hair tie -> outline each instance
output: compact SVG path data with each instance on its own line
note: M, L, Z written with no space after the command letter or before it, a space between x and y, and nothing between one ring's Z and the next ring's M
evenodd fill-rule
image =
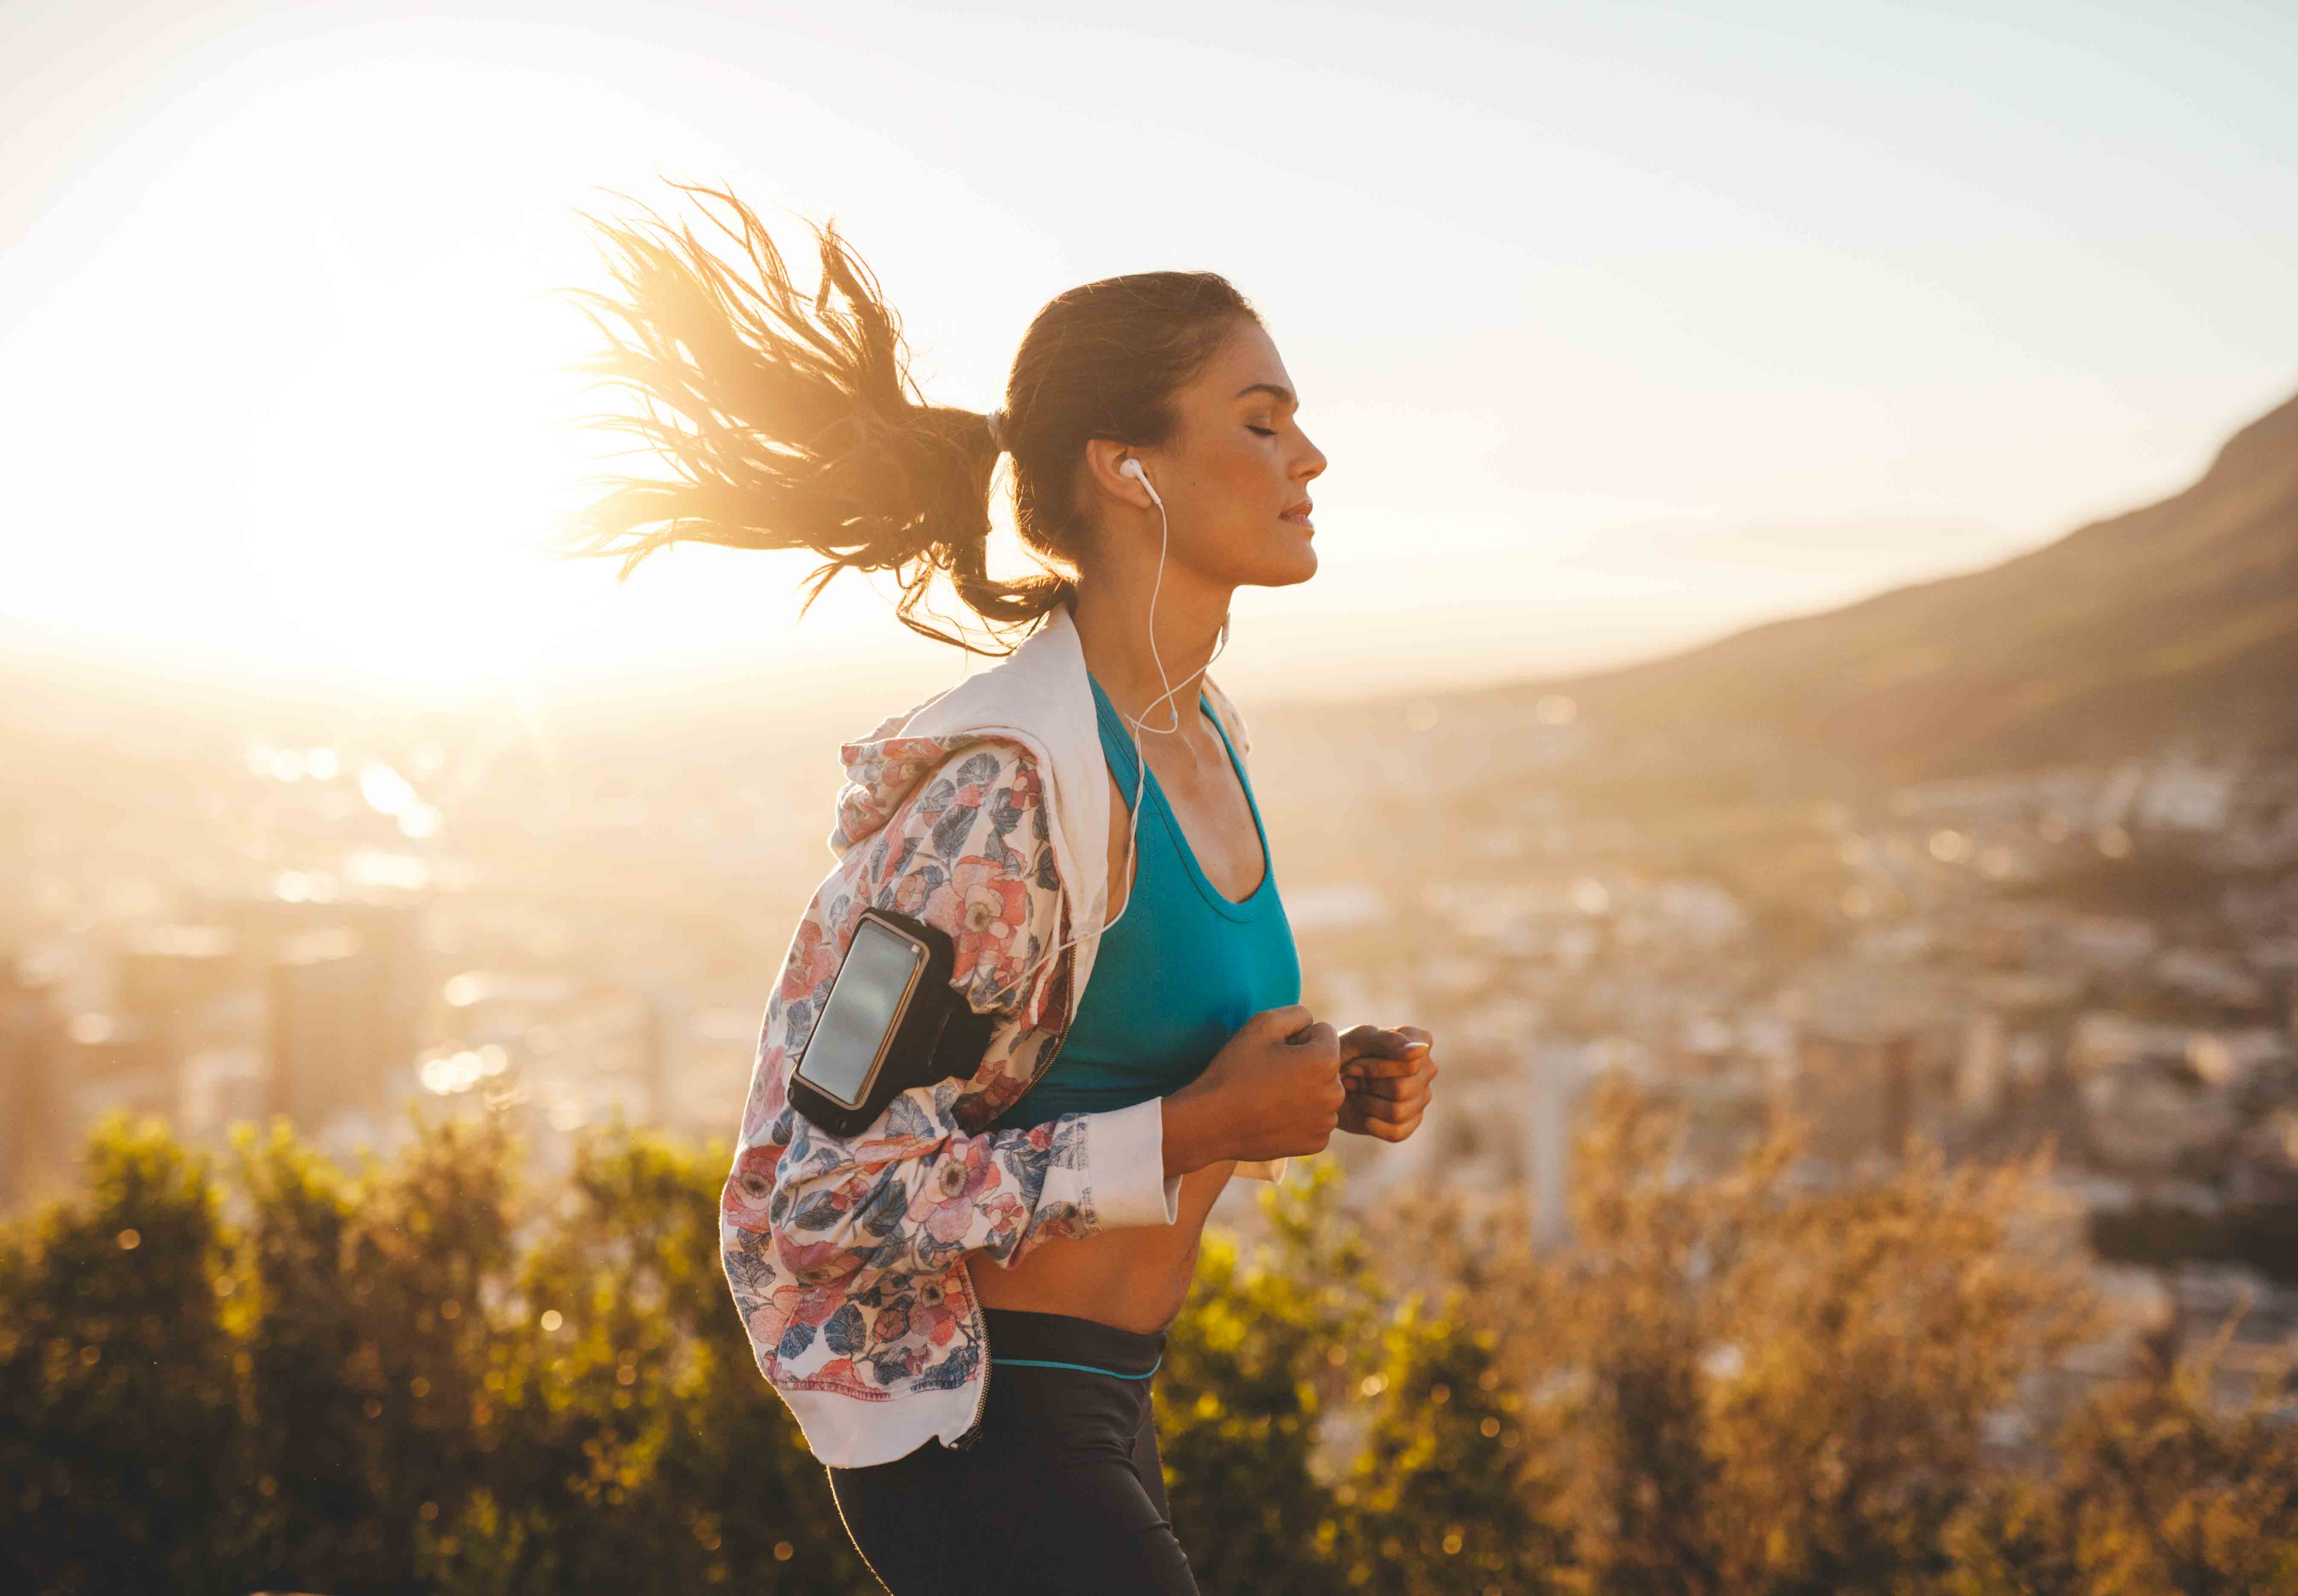
M1005 436L1005 429L1008 418L1004 410L1000 407L989 412L986 418L989 434L994 447L1000 452L1007 452L1011 449Z

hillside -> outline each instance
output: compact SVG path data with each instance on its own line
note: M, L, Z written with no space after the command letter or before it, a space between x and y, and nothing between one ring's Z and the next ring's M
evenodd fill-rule
M2200 748L2286 748L2298 742L2298 397L2236 434L2194 485L2162 501L2085 526L2046 546L1984 570L1900 588L1838 610L1765 624L1713 643L1633 666L1502 689L1499 699L1566 691L1600 733L1661 735L1683 751L1728 737L1813 756L1890 781L2110 759L2176 738Z

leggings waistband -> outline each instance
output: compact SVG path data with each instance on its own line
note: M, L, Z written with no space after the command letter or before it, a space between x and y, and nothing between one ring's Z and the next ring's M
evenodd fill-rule
M1163 1330L1145 1335L1076 1316L984 1306L982 1311L987 1330L992 1367L1010 1363L1024 1366L1083 1369L1130 1379L1145 1379L1160 1366L1167 1338Z

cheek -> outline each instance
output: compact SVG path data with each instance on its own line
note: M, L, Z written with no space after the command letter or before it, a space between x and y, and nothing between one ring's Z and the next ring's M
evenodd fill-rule
M1203 553L1216 562L1284 531L1276 517L1285 499L1287 486L1282 471L1264 451L1248 448L1225 448L1201 455L1199 470L1193 474L1189 524L1205 533Z
M1263 441L1248 437L1247 443L1225 452L1226 484L1230 492L1257 512L1264 511L1272 517L1286 498L1288 486L1284 470L1275 449L1276 440Z

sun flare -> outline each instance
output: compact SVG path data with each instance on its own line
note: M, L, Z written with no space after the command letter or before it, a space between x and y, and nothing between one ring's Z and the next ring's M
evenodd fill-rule
M413 683L445 686L520 674L543 649L588 623L614 597L604 570L555 561L541 548L584 472L583 441L567 424L581 409L578 381L564 369L581 351L581 317L535 284L531 269L510 253L476 245L430 259L393 279L346 278L337 325L285 379L252 423L241 465L244 523L262 588L285 621L360 670Z

